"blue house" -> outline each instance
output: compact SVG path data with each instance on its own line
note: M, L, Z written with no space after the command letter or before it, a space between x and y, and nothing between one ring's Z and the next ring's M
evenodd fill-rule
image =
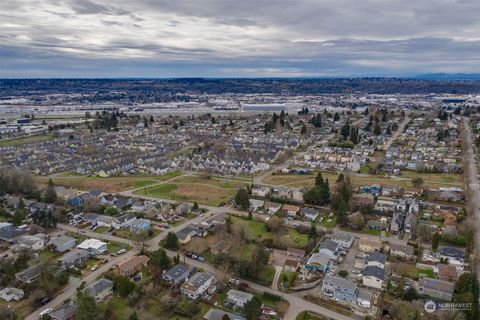
M131 232L133 232L137 233L142 231L147 230L151 227L151 223L150 220L146 219L137 219L130 224L129 228Z
M67 199L67 205L73 206L76 207L82 207L84 203L84 199L80 196L72 196Z

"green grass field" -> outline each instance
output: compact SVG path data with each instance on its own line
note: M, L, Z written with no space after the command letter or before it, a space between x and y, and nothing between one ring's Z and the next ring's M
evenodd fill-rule
M273 239L273 234L266 230L264 222L249 220L237 217L232 217L233 227L238 229L243 228L245 235L247 239L260 241L267 239ZM294 247L301 248L306 247L308 240L308 235L301 233L294 229L288 228L286 233L284 235L287 244Z
M36 143L51 140L55 138L50 134L48 135L41 135L33 136L18 138L4 140L0 140L0 146L14 146L31 143Z

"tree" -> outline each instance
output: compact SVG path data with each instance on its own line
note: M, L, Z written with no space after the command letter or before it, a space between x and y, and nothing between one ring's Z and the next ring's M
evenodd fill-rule
M253 298L244 305L244 310L247 320L255 320L259 319L262 313L261 306L262 306L262 302L261 300L258 296L254 296Z
M199 206L197 202L195 201L192 207L193 212L194 211L197 211L199 208Z
M284 228L284 220L275 215L274 215L266 222L266 226L268 230L274 233L280 233Z
M172 232L169 232L164 242L164 247L168 249L175 250L177 250L179 246L178 239L178 238L176 234Z
M307 129L305 124L303 122L300 133L301 135L305 135L307 133Z
M21 225L26 218L26 211L24 207L22 208L18 207L15 211L12 220L12 224L16 226L17 226Z
M337 208L335 212L336 214L337 221L340 225L344 226L348 224L348 217L347 210L348 212L347 204L343 198L341 198Z
M151 263L151 265L162 271L168 269L170 266L171 262L166 252L163 248L159 248L152 256Z
M56 201L57 197L57 196L52 179L49 179L47 188L45 192L44 198L44 202L49 203L53 203Z
M348 275L348 271L344 270L340 270L338 273L339 276L343 278L346 278Z
M333 121L336 122L340 120L340 117L337 111L334 115Z
M42 227L47 229L50 228L55 228L57 223L57 220L53 215L51 211L44 212L46 211L40 210L39 210L32 214L32 219L34 223Z
M131 314L129 318L129 320L138 320L138 317L136 312L135 312Z
M122 276L119 276L114 278L114 290L120 295L124 297L128 296L130 294L135 290L136 286L135 284L126 277Z
M311 223L310 229L308 234L308 238L311 239L316 239L317 237L318 236L316 227L314 223Z
M441 239L441 235L437 232L436 231L433 235L432 240L432 251L435 252L437 251L438 247L439 244Z
M408 301L412 301L417 299L418 297L416 290L414 287L409 287L405 293L404 295L404 299Z
M411 180L411 184L416 188L418 188L422 186L424 182L424 180L420 177L416 177Z
M374 135L378 135L377 136L381 134L382 130L381 131L381 127L378 121L376 121L374 125L374 132L373 130Z
M245 210L250 206L248 191L243 188L241 188L237 193L234 199L236 205L241 208Z
M252 253L251 259L250 270L251 275L254 277L258 276L259 273L265 268L268 263L269 257L269 253L265 249L265 245L264 247L263 243L258 243L255 247Z
M227 233L231 233L232 231L232 226L233 222L231 217L232 216L228 215L225 220L225 224Z
M77 302L77 306L75 310L75 319L78 320L90 320L95 319L99 312L95 299L89 295L84 294L80 294Z
M324 181L323 177L321 173L322 172L319 172L316 177L315 180L315 184L316 186L320 186L323 185Z
M6 201L7 197L7 193L9 181L7 174L2 171L0 171L0 205L3 205Z

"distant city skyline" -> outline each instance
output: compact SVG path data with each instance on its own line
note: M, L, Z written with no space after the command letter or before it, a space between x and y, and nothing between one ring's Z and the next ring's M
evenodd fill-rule
M413 1L390 0L342 1L274 1L270 0L248 1L213 0L195 1L134 1L66 0L22 1L4 0L0 3L0 78L99 77L165 78L184 77L340 77L379 76L399 77L433 73L480 73L480 0Z

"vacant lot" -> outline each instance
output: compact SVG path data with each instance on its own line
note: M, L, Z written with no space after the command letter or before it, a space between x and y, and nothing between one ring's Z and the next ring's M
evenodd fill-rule
M173 182L165 183L150 187L145 190L139 190L138 193L145 194L158 197L181 201L195 201L201 204L216 206L229 202L239 189L246 186L248 184L238 181L232 181L221 179L201 177L202 176L184 176L177 179Z
M377 175L351 173L350 176L353 182L354 186L358 186L370 184L377 184L402 187L412 189L413 187L411 181L414 177L421 177L424 181L423 187L436 188L453 186L460 187L463 185L462 180L462 175L458 174L429 174L404 171L400 177L393 177ZM263 178L262 182L267 184L276 185L280 185L299 188L302 187L313 187L317 171L309 175L287 174L281 174L269 175ZM324 179L328 179L332 188L334 185L339 173L333 172L321 172Z
M236 217L232 217L233 224L234 228L238 229L242 228L245 233L245 237L250 240L257 240L274 239L274 234L266 230L264 222L261 222L252 220L248 220ZM295 247L302 248L306 246L308 241L308 237L306 234L302 234L296 230L291 228L287 228L282 235L275 235L277 236L281 236L282 239L275 239L285 241L285 245L289 247Z
M31 143L36 143L50 140L54 139L52 135L40 135L36 136L33 136L20 138L4 140L0 140L0 146L13 146Z

